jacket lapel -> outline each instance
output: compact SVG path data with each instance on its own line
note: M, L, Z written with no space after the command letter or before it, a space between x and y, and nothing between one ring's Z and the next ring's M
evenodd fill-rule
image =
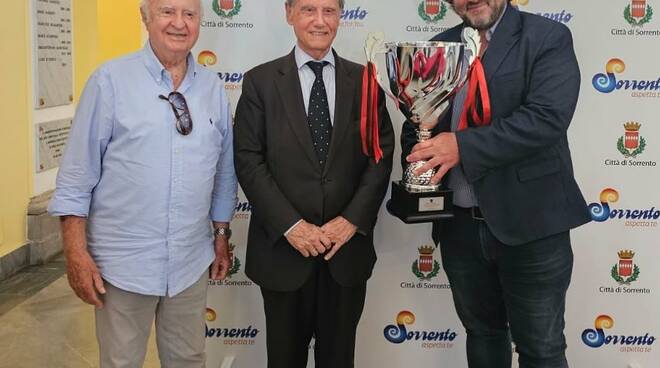
M487 80L490 81L515 43L519 41L519 34L521 30L521 23L519 11L512 6L508 5L504 15L501 20L496 29L485 53L482 61Z
M297 67L293 50L283 61L279 69L280 79L276 85L280 95L287 116L287 120L305 153L312 163L314 167L320 168L313 146L312 140L306 119L306 115Z
M324 172L331 166L334 157L341 149L341 144L346 132L352 123L351 118L351 111L353 107L355 88L354 84L356 79L345 66L345 61L336 54L333 49L335 60L335 109L333 127L331 137L330 148L328 154L328 158Z

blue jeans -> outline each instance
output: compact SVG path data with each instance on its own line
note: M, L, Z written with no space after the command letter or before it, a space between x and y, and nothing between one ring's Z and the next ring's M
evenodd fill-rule
M563 332L565 324L564 317L566 292L571 280L573 257L568 231L525 244L514 246L503 244L495 238L484 221L473 219L469 211L457 209L455 218L444 225L440 234L440 247L445 269L449 279L457 313L467 332L467 355L469 368L510 368L512 358L511 337L516 345L520 368L568 368L565 354L566 344Z

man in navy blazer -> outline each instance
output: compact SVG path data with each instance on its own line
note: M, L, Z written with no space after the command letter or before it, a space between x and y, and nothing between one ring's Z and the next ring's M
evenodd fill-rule
M570 282L573 260L569 230L590 221L587 206L574 178L567 135L579 94L580 74L569 29L562 24L521 11L501 0L454 0L449 3L464 22L436 36L433 40L460 41L463 28L467 25L478 30L482 40L481 57L490 98L492 117L489 124L476 126L470 120L467 129L458 130L467 90L464 86L454 97L451 111L435 128L437 135L427 142L416 144L414 128L409 122L404 124L402 138L404 164L422 159L429 161L419 172L438 166L439 170L433 181L442 181L454 191L455 218L433 226L433 238L439 245L452 290L456 310L467 332L467 355L470 368L503 368L512 366L511 337L515 343L521 368L566 368L564 325L565 295ZM488 102L480 98L479 105L485 107Z

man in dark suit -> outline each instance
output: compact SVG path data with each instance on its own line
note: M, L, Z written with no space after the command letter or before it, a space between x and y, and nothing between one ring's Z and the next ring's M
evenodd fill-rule
M515 344L521 368L563 368L568 366L565 355L564 319L565 297L571 276L573 259L568 231L589 221L587 206L574 178L567 137L567 133L578 99L580 76L569 29L563 25L519 10L507 4L505 0L454 0L451 5L464 22L437 36L433 40L460 41L463 28L469 26L479 31L482 44L480 54L490 98L480 98L475 110L485 112L489 104L493 118L486 124L459 129L464 112L467 92L465 87L456 94L452 104L453 111L436 127L437 135L427 142L416 144L412 125L405 122L402 135L403 161L429 160L420 172L439 165L438 173L432 181L437 182L447 174L445 182L454 192L455 218L447 222L434 224L433 237L439 244L458 314L467 331L467 354L470 367L502 368L511 366L511 336Z
M287 0L286 5L287 22L292 25L298 42L291 54L258 66L246 73L235 119L235 164L240 184L253 207L248 236L246 274L261 287L266 318L268 367L295 368L306 366L308 346L314 335L316 367L353 367L356 328L363 309L367 282L376 259L373 243L373 231L378 211L386 191L391 170L394 141L391 123L381 97L379 132L382 157L378 160L363 154L360 124L362 66L339 57L332 49L343 6L343 0Z

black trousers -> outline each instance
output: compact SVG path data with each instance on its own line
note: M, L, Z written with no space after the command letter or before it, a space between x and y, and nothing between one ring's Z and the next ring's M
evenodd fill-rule
M456 208L456 217L446 223L440 234L440 246L446 273L450 282L456 310L467 332L466 346L469 368L510 368L512 359L511 342L510 337L514 340L519 357L519 368L568 368L565 352L566 340L563 331L566 292L571 280L573 260L569 232L564 232L516 246L506 245L497 240L490 230L486 222L472 218L470 211Z
M354 351L357 326L363 310L366 292L366 283L352 287L345 287L338 284L330 274L327 263L319 256L316 266L309 279L300 289L289 292L274 291L261 288L264 304L266 321L268 368L306 368L311 337L315 337L314 355L316 368L354 368Z

